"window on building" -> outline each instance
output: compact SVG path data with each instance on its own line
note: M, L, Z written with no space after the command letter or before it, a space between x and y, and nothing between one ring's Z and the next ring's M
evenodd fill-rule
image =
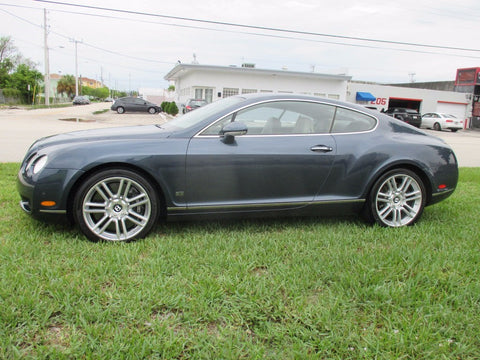
M201 88L196 88L195 91L195 99L203 99L203 89Z
M209 103L211 103L213 99L213 88L194 88L194 99L202 100L206 100Z
M206 88L205 91L205 97L204 99L209 103L211 103L213 100L213 89L211 88Z
M240 93L244 94L257 93L257 90L255 89L242 89L242 92Z
M273 90L260 90L261 93L273 93Z
M239 89L237 88L223 88L223 98L226 98L231 96L238 95L239 93Z
M324 93L314 93L314 96L323 97L325 98L326 96L326 94Z
M337 100L341 97L337 94L328 94L328 98L331 99Z

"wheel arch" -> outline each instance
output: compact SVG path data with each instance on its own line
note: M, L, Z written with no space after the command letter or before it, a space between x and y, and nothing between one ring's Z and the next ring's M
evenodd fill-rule
M414 164L410 162L400 162L390 165L381 169L381 171L377 172L374 177L370 180L366 189L365 198L368 198L371 192L374 185L378 179L388 172L392 170L399 169L406 169L411 171L415 173L422 181L426 191L426 205L430 204L432 197L432 182L430 177L426 171L422 167L417 164Z
M111 169L117 169L133 171L145 178L155 189L160 205L159 214L159 218L162 219L166 217L166 200L164 192L161 186L150 173L140 167L125 163L119 163L114 162L108 163L100 164L88 170L77 179L70 189L67 199L67 216L70 222L74 223L73 212L73 207L75 196L82 183L89 177L98 172Z

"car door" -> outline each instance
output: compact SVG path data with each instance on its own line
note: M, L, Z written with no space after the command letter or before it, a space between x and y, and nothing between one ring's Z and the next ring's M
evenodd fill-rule
M431 128L433 127L434 117L433 119L434 114L430 113L426 113L422 118L422 127Z
M146 102L144 99L140 98L136 98L134 99L133 100L133 106L132 111L147 111L147 107Z
M270 207L287 208L304 206L312 201L329 174L336 152L335 141L329 133L335 111L334 106L314 102L296 101L274 101L255 105L221 119L191 139L187 150L186 171L186 184L185 198L190 210L220 209L261 209ZM219 135L220 128L232 121L244 123L248 129L247 135L236 136L232 142L228 142Z

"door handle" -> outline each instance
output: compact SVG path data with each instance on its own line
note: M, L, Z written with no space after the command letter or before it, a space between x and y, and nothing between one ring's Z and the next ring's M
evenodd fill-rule
M322 152L324 153L333 151L333 148L329 146L323 145L315 145L310 148L311 151L316 152Z

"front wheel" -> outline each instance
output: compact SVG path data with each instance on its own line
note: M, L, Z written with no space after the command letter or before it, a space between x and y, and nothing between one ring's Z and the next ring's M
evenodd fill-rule
M135 172L123 169L111 169L95 173L86 180L80 187L75 197L74 204L74 217L82 232L92 241L102 240L111 241L128 241L145 237L153 227L158 217L159 205L158 197L152 185L145 179Z
M406 169L396 169L386 173L377 180L370 193L367 204L368 210L374 221L380 225L386 227L400 227L414 224L420 217L425 206L426 200L426 192L424 184L418 175L411 171Z
M148 112L151 114L155 114L157 112L155 108L151 107L148 109Z

